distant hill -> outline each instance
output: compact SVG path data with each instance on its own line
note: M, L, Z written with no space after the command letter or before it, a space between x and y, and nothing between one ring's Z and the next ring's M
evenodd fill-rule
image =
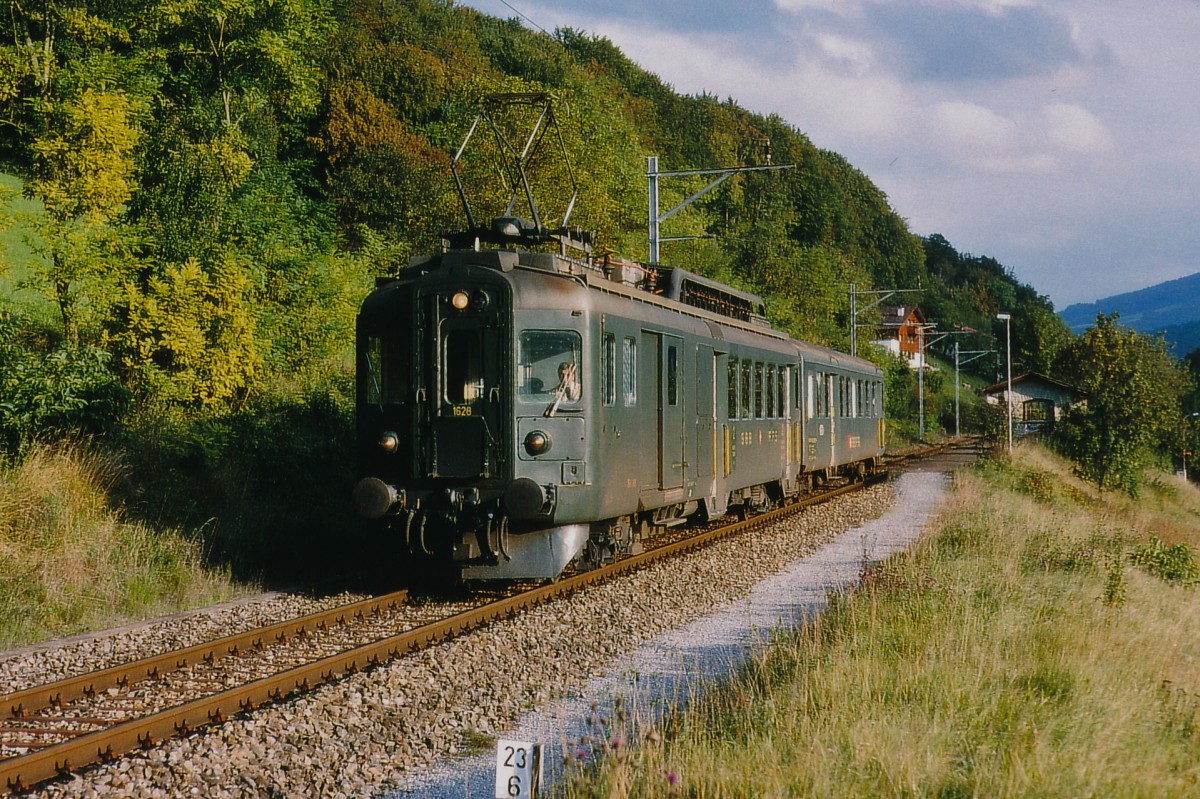
M1181 325L1168 326L1161 331L1168 342L1174 345L1174 355L1183 356L1200 349L1200 321L1194 321Z
M1174 351L1176 355L1182 356L1200 347L1200 272L1187 277L1169 281L1136 291L1105 298L1093 303L1082 303L1069 306L1060 312L1060 316L1073 332L1081 332L1093 324L1098 314L1119 312L1121 323L1141 332L1162 333L1169 342L1175 345Z

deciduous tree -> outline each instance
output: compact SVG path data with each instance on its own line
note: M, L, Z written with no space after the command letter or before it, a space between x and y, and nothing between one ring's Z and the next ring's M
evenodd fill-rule
M1099 315L1094 326L1064 349L1060 362L1060 374L1086 395L1086 403L1068 411L1058 429L1058 441L1066 453L1075 460L1083 474L1103 489L1119 487L1135 492L1146 449L1164 445L1181 427L1180 406L1188 382L1178 365L1171 358L1162 339L1148 337L1118 323L1118 314Z

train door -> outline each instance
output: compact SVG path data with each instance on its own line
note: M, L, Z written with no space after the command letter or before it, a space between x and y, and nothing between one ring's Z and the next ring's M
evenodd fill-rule
M712 478L716 469L716 419L715 414L717 367L717 358L712 347L707 345L698 345L696 352L695 385L696 423L694 473L698 478Z
M421 307L426 325L422 325L419 344L418 395L428 426L422 432L423 468L426 476L437 478L486 478L495 475L503 460L501 441L505 411L501 406L501 387L504 383L503 366L508 360L508 328L499 310L500 302L469 304L463 309L452 306L452 292L436 289L421 293Z
M685 455L682 339L675 336L655 334L659 340L658 355L658 418L659 488L663 490L682 488L685 475Z

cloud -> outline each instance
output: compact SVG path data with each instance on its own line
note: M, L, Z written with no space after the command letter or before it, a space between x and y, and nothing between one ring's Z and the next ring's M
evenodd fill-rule
M1028 147L1027 138L1015 121L978 104L961 101L946 101L938 104L934 110L932 127L928 132L933 151L942 153L944 158L966 167L992 174L1045 174L1058 168L1058 160L1051 153Z
M550 0L543 5L555 15L568 14L577 20L584 18L618 20L638 23L650 30L667 30L692 32L721 31L728 33L754 33L765 36L777 29L778 13L774 0L739 0L736 12L732 12L731 5L725 0L689 0L685 2L646 2L642 0Z
M1105 153L1114 149L1113 139L1104 123L1087 110L1077 105L1059 104L1050 104L1043 109L1043 113L1048 143L1067 151L1087 155Z
M1100 155L1114 150L1113 138L1104 124L1088 110L1078 105L1054 103L1013 118L972 102L953 100L938 103L934 110L930 138L935 150L942 150L957 163L990 173L1047 174L1063 168L1066 157Z
M938 82L985 81L1051 73L1063 67L1084 63L1086 57L1074 41L1071 27L1066 18L1039 7L1006 5L988 8L957 5L895 4L876 5L869 14L877 35L890 41L894 67L913 79Z

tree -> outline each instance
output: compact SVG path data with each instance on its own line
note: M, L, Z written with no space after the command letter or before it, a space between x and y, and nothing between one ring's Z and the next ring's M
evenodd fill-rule
M1096 325L1066 347L1059 360L1059 373L1086 395L1086 403L1067 411L1056 433L1058 445L1076 462L1082 474L1103 489L1119 487L1135 493L1145 451L1152 448L1169 449L1184 425L1179 409L1189 381L1170 355L1162 338L1150 338L1118 323L1118 314L1097 316Z
M171 93L185 99L185 104L203 108L209 98L219 101L219 119L226 127L239 123L239 116L255 105L269 105L287 117L301 118L319 103L319 76L314 57L333 23L326 3L321 0L161 0L147 8L146 22L164 48L173 85Z
M109 225L120 213L133 192L133 153L139 137L129 98L121 92L99 92L87 88L50 115L55 121L48 132L33 142L35 178L27 185L28 192L42 200L45 211L43 237L49 248L50 269L45 279L62 317L64 337L71 346L79 343L78 297L80 281L103 271L102 243L109 233Z

